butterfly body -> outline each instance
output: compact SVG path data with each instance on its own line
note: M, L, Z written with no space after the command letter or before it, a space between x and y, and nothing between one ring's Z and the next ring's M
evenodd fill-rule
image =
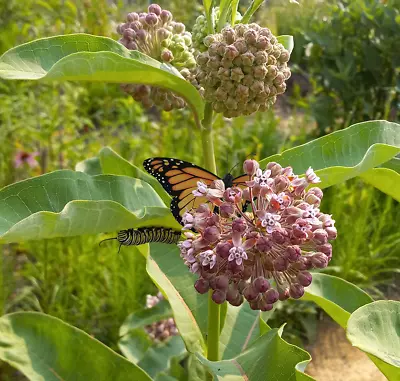
M207 202L206 197L195 197L192 192L197 189L199 182L209 186L216 180L223 180L226 189L235 186L245 186L245 182L249 179L248 175L242 175L235 178L229 173L225 175L222 179L213 173L194 164L179 159L162 157L156 157L145 160L143 164L145 170L157 179L167 193L173 197L171 203L171 212L180 224L182 221L182 215L187 211L196 208L201 204Z

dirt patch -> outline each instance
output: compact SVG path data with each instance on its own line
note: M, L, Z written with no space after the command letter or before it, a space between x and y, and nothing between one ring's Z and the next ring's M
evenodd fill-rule
M317 337L316 341L311 347L306 349L311 353L313 359L307 367L306 373L313 377L319 381L385 381L387 380L365 353L352 346L345 336L345 331L333 321L327 317L319 322Z

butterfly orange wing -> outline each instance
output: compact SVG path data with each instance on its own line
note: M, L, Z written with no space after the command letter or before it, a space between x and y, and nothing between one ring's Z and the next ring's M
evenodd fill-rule
M209 186L215 180L220 179L218 176L194 164L179 159L160 157L156 157L145 160L143 164L146 171L156 178L163 187L167 193L174 197L171 202L171 212L180 224L183 216L184 212L198 207L201 204L207 202L206 198L193 196L193 191L197 189L197 183L200 181Z

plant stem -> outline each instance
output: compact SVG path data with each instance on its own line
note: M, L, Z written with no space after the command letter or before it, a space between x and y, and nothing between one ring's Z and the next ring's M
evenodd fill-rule
M202 122L201 135L203 152L204 160L204 165L206 169L216 174L216 165L215 161L214 148L212 136L212 121L213 113L211 104L207 103L205 107L204 118Z
M211 361L219 361L219 346L220 324L220 309L221 305L217 304L211 299L212 291L210 289L208 297L209 297L208 304L208 321L207 344L208 349L207 352L207 359Z
M214 303L211 297L213 292L210 290L208 297L209 297L208 304L208 321L207 344L208 349L207 354L207 358L212 361L219 361L219 345L220 323L220 305ZM216 173L216 167L212 134L212 122L213 112L211 104L207 103L204 112L204 118L202 122L201 135L205 168L214 173Z

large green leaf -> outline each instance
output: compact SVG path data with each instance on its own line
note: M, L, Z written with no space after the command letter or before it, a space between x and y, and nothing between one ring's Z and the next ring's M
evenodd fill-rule
M180 257L178 248L176 246L161 244L150 244L150 253L147 257L147 271L149 275L159 288L167 297L173 311L176 324L189 352L203 352L205 348L205 344L201 329L199 326L202 321L207 318L207 296L198 294L193 287L195 277L190 273Z
M184 343L180 336L174 336L168 340L164 343L157 344L148 349L143 358L139 361L138 366L145 371L153 378L159 373L163 372L168 370L172 364L170 363L176 358L183 358L187 354Z
M224 361L212 362L197 354L198 359L206 366L213 375L215 380L237 381L241 380L262 381L267 381L282 380L289 381L312 380L312 378L300 372L304 365L311 360L310 355L306 352L299 348L286 342L280 337L278 329L272 329L259 338L246 350L234 358Z
M145 181L150 184L163 200L165 204L169 207L171 198L166 192L158 181L154 177L135 166L120 156L114 151L110 147L106 147L100 150L99 157L101 165L102 173L107 174L122 175L137 178ZM177 226L178 230L180 228L178 224Z
M102 174L102 171L99 158L97 157L94 157L87 159L76 164L75 169L76 171L83 172L89 175L93 176Z
M321 187L327 187L361 175L367 171L388 161L400 152L400 125L384 121L370 121L353 125L343 130L335 132L305 144L285 151L281 154L274 155L261 161L262 166L271 161L279 162L282 166L292 166L296 174L303 174L310 165L322 180ZM376 180L373 184L378 183L380 179Z
M372 298L358 287L338 277L317 273L313 273L313 280L311 285L306 288L306 292L302 299L303 300L309 300L314 302L317 304L340 325L345 328L348 320L351 314L360 307L373 301Z
M291 54L293 50L294 46L294 41L293 36L289 35L282 35L277 37L278 42L282 44L289 52Z
M157 226L176 227L177 223L166 206L150 185L143 181L123 176L112 176L108 175L90 176L84 173L62 170L19 182L3 188L0 192L0 241L4 243L18 241L110 232L131 227L150 226Z
M244 303L239 307L235 307L228 305L227 313L224 326L220 336L220 356L223 360L232 358L238 355L248 348L253 342L256 339L260 336L260 315L259 311L255 311L250 308L248 303Z
M41 79L50 80L89 81L123 83L140 83L164 88L174 91L186 99L199 119L203 118L203 100L195 87L185 80L173 67L159 62L137 51L130 51L121 44L109 38L83 34L73 34L40 39L12 48L0 57L0 78L9 79L36 80Z
M57 381L64 380L85 381L92 380L101 381L152 380L149 376L141 369L88 335L84 332L53 317L37 313L24 312L7 315L0 318L0 359L8 363L22 372L32 381Z
M366 182L372 185L381 191L387 194L395 199L400 202L400 172L387 168L375 168L367 171L361 174L360 177Z
M374 362L390 381L400 381L400 302L394 301L377 301L361 307L354 312L349 318L347 328L347 336L351 343L368 354Z
M152 308L145 308L141 310L135 312L129 315L125 320L123 324L120 328L120 336L124 336L131 330L135 329L140 328L158 321L172 317L172 310L167 300L162 300Z

